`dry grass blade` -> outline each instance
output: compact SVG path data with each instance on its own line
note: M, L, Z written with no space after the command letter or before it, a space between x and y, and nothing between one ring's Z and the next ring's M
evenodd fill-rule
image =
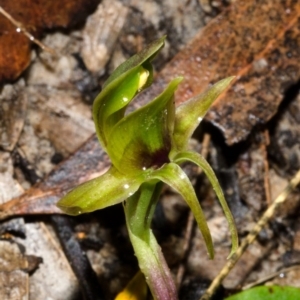
M7 12L0 6L0 13L10 21L16 28L16 29L18 32L22 32L29 40L36 44L42 49L52 54L53 55L57 55L57 54L54 49L51 48L47 46L39 40L37 39L28 31L27 30L24 25L16 20Z
M264 162L264 181L265 193L266 199L268 206L270 206L272 201L269 176L269 165L268 158L267 147L270 143L270 139L268 130L267 129L263 132L264 140L264 141L261 146L261 150L263 154Z

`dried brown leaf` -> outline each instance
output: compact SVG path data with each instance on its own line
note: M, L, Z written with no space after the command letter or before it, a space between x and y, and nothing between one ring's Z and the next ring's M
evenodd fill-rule
M4 219L10 216L32 214L43 214L62 213L55 205L58 200L69 190L73 187L97 176L106 171L110 165L108 157L100 147L96 136L93 136L73 155L67 160L60 165L59 165L57 169L50 173L48 177L42 182L27 191L22 195L7 202L0 206L0 219Z
M189 98L205 90L209 84L228 76L236 75L237 79L233 86L219 100L209 113L207 119L219 128L224 135L228 144L233 144L245 139L255 125L265 123L275 114L287 88L296 83L300 77L300 69L299 65L300 57L300 2L291 0L284 1L278 0L273 1L267 0L244 0L237 1L205 27L194 39L191 43L175 56L159 75L167 82L176 75L181 75L185 77L176 94L177 103L183 102Z
M36 37L40 37L43 32L48 29L64 28L66 29L72 27L85 20L86 16L95 9L100 0L54 0L50 1L46 0L37 1L31 0L26 0L12 1L0 0L0 6L16 20L24 25L28 31ZM30 62L30 54L32 43L23 33L17 31L14 25L2 15L0 15L0 82L15 80L26 68Z

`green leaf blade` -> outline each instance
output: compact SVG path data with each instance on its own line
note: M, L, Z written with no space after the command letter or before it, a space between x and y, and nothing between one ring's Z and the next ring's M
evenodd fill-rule
M226 300L252 300L256 299L263 300L293 300L300 299L300 289L295 287L285 286L258 286L231 296L226 298Z

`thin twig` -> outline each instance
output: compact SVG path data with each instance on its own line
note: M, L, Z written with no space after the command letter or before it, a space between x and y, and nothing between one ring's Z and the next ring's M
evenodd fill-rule
M219 286L230 271L235 265L241 256L245 251L250 244L254 241L261 230L268 222L273 216L276 210L280 204L284 203L288 196L295 188L300 182L300 169L294 177L286 187L268 208L265 212L261 218L256 224L251 232L247 236L243 241L240 246L237 250L235 254L230 258L217 276L213 281L210 286L200 300L209 300Z
M47 46L43 43L37 39L28 31L27 30L24 25L16 20L7 12L0 6L0 13L5 17L16 27L16 31L21 33L21 32L31 41L36 44L42 49L52 54L53 55L57 55L54 49L51 48Z
M177 271L176 280L176 285L179 290L184 274L185 270L185 260L187 255L191 240L193 229L195 219L193 214L191 210L189 213L187 222L185 230L184 241L182 252L182 258L179 266ZM210 141L211 138L209 134L206 133L203 138L201 153L201 155L205 158L207 158ZM197 174L199 175L202 173L202 169L198 168Z
M90 262L86 254L82 249L80 244L75 235L73 229L74 228L73 219L68 216L58 215L52 215L51 219L59 239L73 271L78 280L79 285L83 295L83 298L87 300L105 300L104 292L100 285L96 274L92 267Z
M184 238L184 242L182 250L182 259L178 268L176 278L176 284L178 290L180 286L184 275L185 269L185 260L188 250L190 243L191 238L194 225L194 216L192 212L190 210L188 217L187 223L186 225Z
M264 163L264 184L266 200L269 207L271 205L272 201L271 193L269 175L269 167L267 151L267 146L269 145L270 141L270 139L268 129L266 129L263 133L264 137L264 141L261 147L263 153Z
M209 146L211 138L210 134L206 133L205 132L203 139L202 145L201 154L204 158L207 158L209 149ZM199 166L197 174L199 175L202 174L203 171Z
M142 37L143 36L139 35L136 37L136 41L137 47L136 45L137 51L138 52L140 52L143 48L143 42Z

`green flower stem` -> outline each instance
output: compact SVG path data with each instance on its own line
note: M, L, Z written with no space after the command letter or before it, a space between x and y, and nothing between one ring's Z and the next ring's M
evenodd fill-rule
M129 236L139 263L139 267L144 274L149 287L155 300L177 300L177 294L176 287L169 269L163 255L160 247L157 242L155 237L150 228L151 222L161 189L163 184L161 182L153 181L152 182L144 183L137 193L136 193L127 200L124 208Z

